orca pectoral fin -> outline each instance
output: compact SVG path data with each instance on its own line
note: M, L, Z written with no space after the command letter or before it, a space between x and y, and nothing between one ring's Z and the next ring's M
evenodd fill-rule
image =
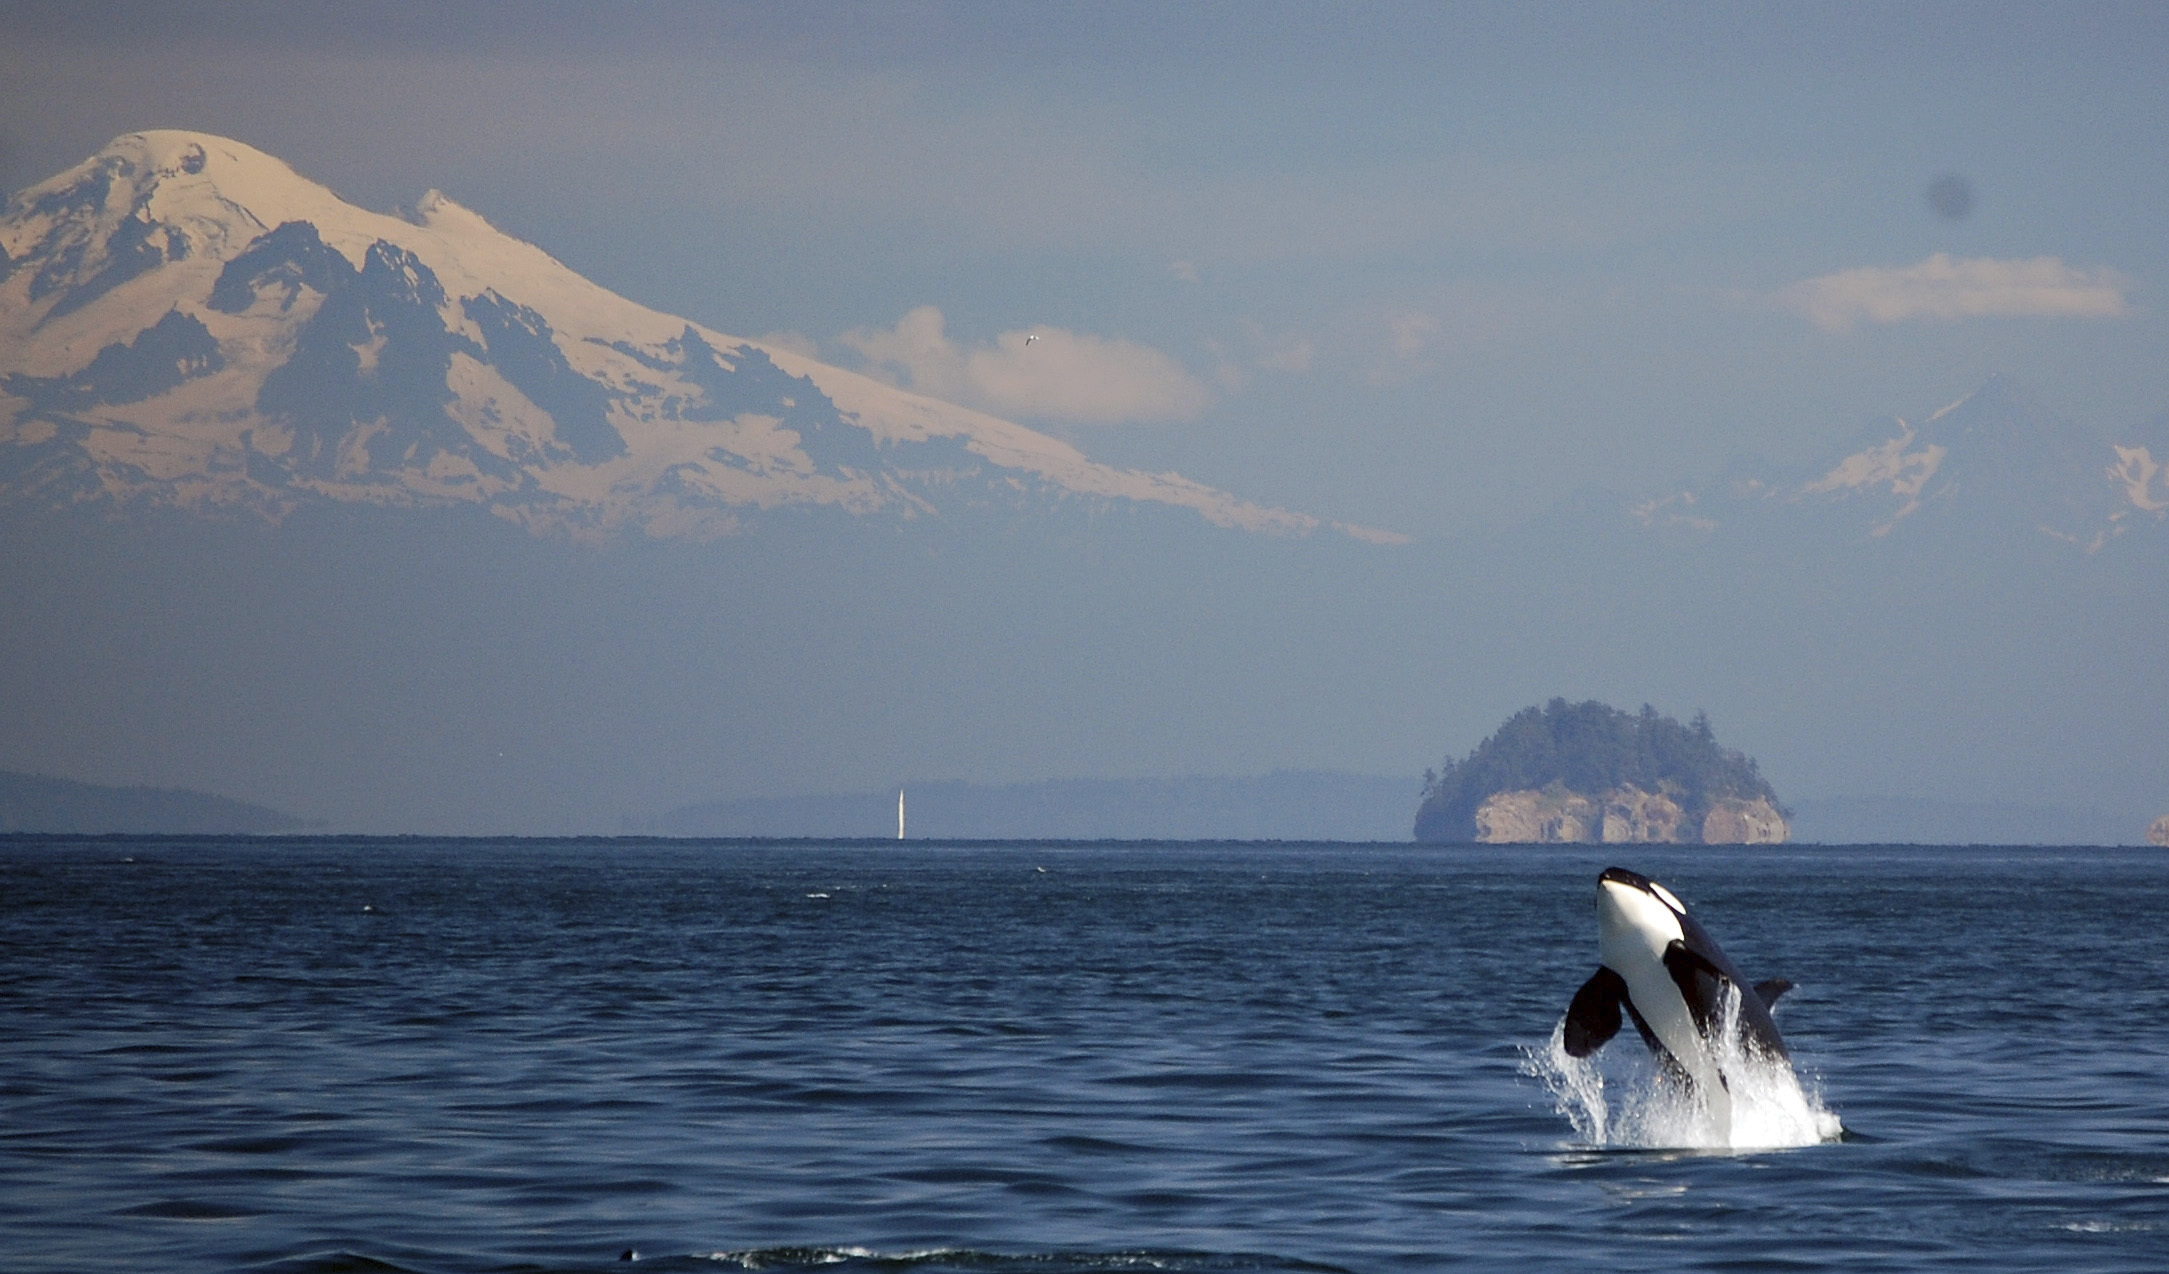
M1766 1008L1773 1008L1781 995L1794 988L1794 983L1784 978L1772 978L1755 984L1753 990Z
M1707 1032L1710 1028L1710 1020L1720 987L1729 981L1722 970L1707 958L1676 939L1667 945L1661 957L1662 964L1679 990L1698 1030Z
M1686 980L1693 975L1700 974L1723 980L1725 973L1706 956L1676 939L1668 943L1660 959L1675 982L1686 989Z
M1601 968L1579 989L1568 1006L1563 1030L1565 1051L1572 1057L1582 1058L1593 1054L1618 1032L1622 1024L1621 1007L1627 993L1627 987L1620 975L1607 967Z

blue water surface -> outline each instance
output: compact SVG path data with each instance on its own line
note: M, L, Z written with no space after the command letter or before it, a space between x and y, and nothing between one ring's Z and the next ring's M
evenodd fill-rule
M1266 846L0 838L0 1266L9 1270L544 1271L640 1268L984 1271L1549 1269L1666 1270L2139 1270L2169 1267L2169 854L2133 849ZM1527 1066L1595 961L1594 877L1614 861L1671 885L1750 976L1794 979L1779 1016L1803 1078L1849 1131L1843 1142L1746 1154L1583 1146Z

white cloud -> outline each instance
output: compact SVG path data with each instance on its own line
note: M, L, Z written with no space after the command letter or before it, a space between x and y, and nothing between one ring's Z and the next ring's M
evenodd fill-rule
M811 359L820 359L819 343L802 333L795 331L776 331L767 333L757 338L758 343L786 350Z
M1436 317L1423 312L1411 312L1396 316L1391 320L1392 350L1395 357L1404 360L1419 359L1443 333L1443 326Z
M1311 371L1318 350L1310 338L1298 332L1270 332L1254 319L1245 318L1239 321L1241 337L1228 340L1206 337L1202 343L1215 360L1213 376L1222 392L1231 395L1243 392L1251 382L1253 373L1259 371L1284 375L1303 375Z
M1364 373L1365 379L1376 385L1400 384L1428 374L1438 368L1437 349L1446 336L1445 326L1437 316L1421 311L1403 311L1386 316L1385 342Z
M1148 346L1049 327L1003 333L990 345L965 348L948 339L941 310L924 305L906 314L893 328L853 331L840 338L893 380L917 392L1000 413L1086 423L1190 419L1203 411L1212 401L1209 389L1174 359Z
M2054 257L2012 260L1957 258L1939 252L1915 265L1899 268L1863 267L1798 282L1778 292L1778 299L1827 330L1846 331L1857 322L1891 323L1913 319L1958 319L1982 317L2122 317L2134 312L2124 297L2129 282L2112 269L2077 269Z

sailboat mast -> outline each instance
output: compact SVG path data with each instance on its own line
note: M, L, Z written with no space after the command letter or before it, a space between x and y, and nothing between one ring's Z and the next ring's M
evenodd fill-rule
M901 840L905 839L905 790L900 787L898 796L897 815L897 839Z

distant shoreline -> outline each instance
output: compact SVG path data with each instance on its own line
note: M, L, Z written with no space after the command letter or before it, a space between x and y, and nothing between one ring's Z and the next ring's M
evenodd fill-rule
M1931 850L1940 852L2054 850L2128 850L2160 854L2162 848L2140 843L2057 842L1790 841L1780 845L1740 846L1658 843L1499 843L1283 839L947 837L825 837L821 836L715 837L646 834L510 835L402 833L168 833L0 832L0 848L31 844L91 845L110 844L189 846L211 842L262 847L467 845L695 848L700 847L843 848L913 850L1032 848L1127 848L1392 849L1441 854L1474 853L1487 857L1532 854L1582 858L1606 850L1615 858L1654 853L1690 858L1731 859L1786 856L1796 851Z

